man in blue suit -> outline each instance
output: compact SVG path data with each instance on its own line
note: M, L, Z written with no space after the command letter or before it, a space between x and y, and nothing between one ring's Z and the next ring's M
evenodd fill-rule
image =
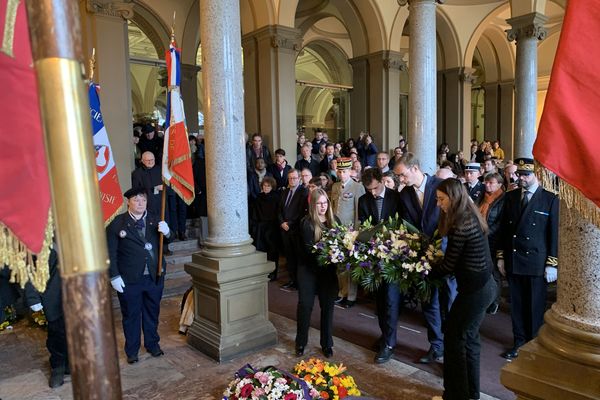
M408 152L394 165L394 172L406 186L400 193L400 208L402 217L408 222L421 230L426 235L432 238L437 230L440 212L436 199L436 190L442 180L434 176L429 176L421 171L419 161L413 153ZM429 363L443 360L443 339L442 326L445 316L449 311L453 301L457 294L455 277L445 279L445 283L442 287L433 289L430 303L422 303L422 309L426 322L430 347L429 351L418 361L422 363Z

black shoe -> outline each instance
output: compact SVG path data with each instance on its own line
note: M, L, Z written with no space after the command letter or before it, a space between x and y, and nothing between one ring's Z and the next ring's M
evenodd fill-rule
M127 359L128 364L133 364L139 362L138 355L134 355L132 356L128 356Z
M296 346L295 349L295 355L298 357L300 357L304 355L304 346Z
M65 370L63 367L59 367L51 370L51 375L49 381L49 387L54 388L61 387L64 383L64 374Z
M283 285L282 286L283 289L287 289L292 290L297 289L297 285L292 281L289 281L289 282Z
M342 305L343 307L347 309L353 307L355 305L355 301L345 300Z
M277 274L274 272L272 272L268 274L268 277L270 281L276 281L277 279Z
M487 314L494 315L498 312L499 305L497 303L493 303L488 307L487 311L486 309Z
M443 351L437 350L437 351L431 347L430 349L427 353L427 354L420 358L418 362L426 364L440 361L439 362L443 361Z
M333 355L333 351L331 347L324 347L326 348L322 348L323 353L326 358L331 358Z
M345 300L344 297L342 297L338 296L334 301L334 304L337 304L342 305Z
M515 347L515 348L510 349L500 355L508 361L512 361L514 359L518 357L518 348Z
M374 363L380 364L384 363L390 360L393 354L393 348L386 345L382 347L382 348L377 354L374 359Z
M187 240L187 236L186 236L185 232L179 232L178 235L178 237L180 241L184 241Z
M160 347L159 347L152 351L150 351L150 353L152 356L153 357L159 357L163 355L164 355L164 353Z

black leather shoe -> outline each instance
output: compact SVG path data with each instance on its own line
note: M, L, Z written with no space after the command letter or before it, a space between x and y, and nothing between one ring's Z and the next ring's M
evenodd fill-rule
M150 354L154 357L159 357L165 354L159 346L158 348L150 352Z
M427 354L420 358L418 362L426 364L435 362L439 362L443 361L443 351L436 351L435 349L431 348L430 349L427 353Z
M133 364L139 362L138 355L133 355L135 356L129 356L127 357L127 361L129 364Z
M289 282L283 285L282 286L283 289L287 289L292 290L296 289L297 287L295 283L291 281L289 281Z
M268 274L268 277L270 281L276 281L277 279L277 274L274 272L272 272Z
M298 358L299 357L304 355L304 346L296 346L295 349L295 354Z
M501 356L507 360L507 361L511 361L516 358L518 357L518 348L512 348L501 354Z
M345 300L342 305L343 305L344 308L350 308L354 306L355 305L355 301Z
M331 347L324 347L326 348L322 348L323 353L326 358L329 358L333 356L333 351Z
M345 300L344 297L342 297L338 296L334 301L334 304L344 305L343 304Z
M487 314L494 315L497 313L499 306L497 303L493 303L488 307L487 311L486 309Z
M64 383L64 373L65 369L61 367L50 370L51 371L51 375L49 381L49 386L52 388L56 388L62 386Z
M374 359L374 363L380 364L384 363L390 360L393 354L393 348L392 348L388 346L383 346L383 347L377 354Z

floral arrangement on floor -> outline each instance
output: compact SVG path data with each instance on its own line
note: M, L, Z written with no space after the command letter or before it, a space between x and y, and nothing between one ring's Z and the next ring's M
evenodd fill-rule
M322 239L314 245L313 249L321 265L336 264L340 267L351 271L352 278L368 291L374 291L384 282L398 284L402 292L423 301L430 300L432 286L439 283L428 278L432 265L441 261L443 257L440 238L432 239L419 232L416 228L398 217L373 225L369 219L357 227L338 225L323 233Z
M319 398L318 391L308 383L286 372L273 367L267 367L259 371L253 369L250 365L246 365L235 374L236 378L230 382L223 394L223 400L241 400L245 399L260 400L313 400Z
M334 400L343 399L348 396L360 396L361 394L352 376L346 374L346 367L341 364L338 365L315 358L311 358L307 361L301 361L293 368L293 373L316 389L320 399L329 399Z

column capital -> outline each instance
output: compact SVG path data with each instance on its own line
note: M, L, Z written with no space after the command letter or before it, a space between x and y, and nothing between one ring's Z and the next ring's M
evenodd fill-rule
M476 70L476 69L468 67L463 67L459 69L459 77L460 81L472 85L476 81L478 76L475 74Z
M103 15L113 17L120 17L127 20L132 19L134 15L134 10L133 12L134 5L131 0L116 1L96 0L85 0L86 6L86 10L90 13Z
M548 21L548 16L535 12L528 14L519 16L505 20L513 27L510 29L506 30L508 41L511 42L515 40L530 38L534 38L542 41L547 35L547 30L544 26L544 23Z
M398 3L400 7L404 6L409 3L420 2L432 2L440 4L442 4L447 0L397 0Z
M371 63L373 61L381 61L382 65L385 70L396 69L402 71L407 71L408 69L406 62L403 59L403 54L395 51L387 50L377 52L368 54L356 57L348 60L351 65L355 65L361 62L367 62Z
M191 75L195 76L197 73L201 71L202 67L194 64L184 64L182 63L180 67L181 67L181 69L182 75L186 76Z
M270 25L252 32L243 36L242 41L243 43L247 43L254 38L260 41L265 40L269 40L272 48L292 50L298 53L302 48L303 40L299 29L297 29L279 25Z

